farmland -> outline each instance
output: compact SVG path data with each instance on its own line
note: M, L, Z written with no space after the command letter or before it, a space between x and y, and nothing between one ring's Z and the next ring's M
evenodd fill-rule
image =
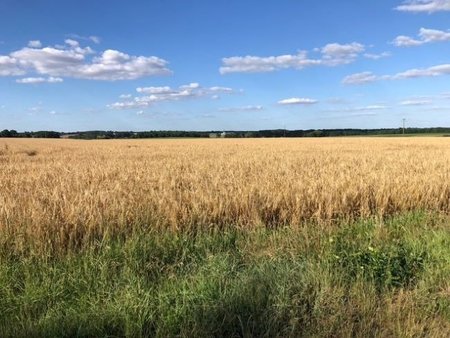
M94 141L31 139L0 139L0 336L45 335L188 336L443 336L450 334L450 146L448 138L352 138L317 139L110 140Z

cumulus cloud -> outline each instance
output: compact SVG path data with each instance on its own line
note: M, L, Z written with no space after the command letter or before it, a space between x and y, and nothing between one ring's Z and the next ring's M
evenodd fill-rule
M0 76L16 76L28 74L36 74L41 76L34 76L35 78L45 76L56 78L63 78L65 77L83 79L112 81L119 80L130 80L148 76L165 75L171 74L171 71L167 68L168 62L155 56L132 56L116 50L108 49L97 55L90 47L81 47L78 41L71 39L66 39L64 46L56 46L42 47L35 41L30 42L28 47L12 52L8 55L0 55Z
M29 84L48 83L58 83L63 82L63 79L58 77L46 77L48 78L40 77L26 77L28 78L24 78L18 79L15 81L18 83L25 84Z
M222 59L222 65L219 70L221 74L234 73L240 72L243 73L269 72L285 69L295 69L300 70L308 67L320 65L329 66L334 66L352 63L365 51L365 46L359 43L354 42L348 44L330 43L321 48L315 49L316 52L320 52L321 56L316 58L310 58L307 51L301 51L296 54L290 54L275 56L235 56Z
M400 79L417 78L422 77L434 77L444 75L450 75L450 64L443 64L441 65L433 66L428 68L418 69L412 69L390 76L384 76L383 78L391 79L395 80Z
M364 56L366 58L374 60L378 60L382 58L390 57L391 55L391 53L389 52L384 52L377 54L369 53L365 53Z
M426 42L446 41L450 41L450 32L443 31L434 29L421 28L419 32L419 36Z
M135 79L148 76L165 75L171 74L170 70L166 69L167 61L154 56L147 57L143 56L133 56L114 50L107 50L102 53L102 55L94 58L92 63L88 64L84 64L73 71L73 77L98 80L107 80L111 81L118 80L126 80Z
M395 38L393 42L392 42L395 46L400 47L406 47L417 46L429 43L446 41L450 41L450 32L443 31L434 29L420 28L418 35L418 39L413 38L408 36L401 35Z
M410 0L405 2L401 5L394 8L399 11L410 12L425 12L432 13L440 11L450 11L450 0Z
M222 59L223 65L220 69L220 73L223 74L239 72L249 73L258 72L271 72L277 70L285 69L289 68L300 69L311 66L321 64L320 60L309 59L306 52L302 51L295 55L286 55L262 57L256 56L237 56L225 58Z
M369 83L373 82L377 80L377 76L375 75L371 72L365 71L367 72L356 73L345 77L342 81L343 84L351 85L358 84L362 84Z
M125 97L121 96L120 98L128 100L118 102L108 105L109 108L116 109L127 109L144 108L152 105L156 103L165 102L176 101L193 98L197 98L211 96L212 94L217 95L218 93L229 94L234 93L233 89L226 87L220 87L216 86L212 87L203 87L198 83L194 82L189 84L180 86L177 88L173 88L166 86L139 87L135 90L142 95L133 97Z
M16 59L12 57L8 56L4 56L0 55L0 76L18 76L23 75L27 72L21 68L20 62Z
M139 87L135 90L139 93L152 94L168 94L172 92L173 91L169 86L165 86L163 87Z
M353 74L346 77L342 80L342 84L349 84L353 85L369 83L381 80L398 80L414 78L431 77L435 77L445 75L450 75L450 64L443 64L426 68L418 69L412 69L401 72L391 75L384 75L380 76L376 75L371 72L365 72Z
M259 105L245 105L247 106L234 107L230 107L220 108L219 111L222 112L239 112L243 111L245 112L256 111L260 111L264 109L263 106Z
M323 62L327 64L332 66L344 64L348 64L354 62L360 53L364 52L365 48L362 44L354 42L349 44L342 44L334 43L328 44L321 49Z
M396 46L399 47L405 47L418 46L422 44L423 44L423 42L419 40L417 40L408 36L400 35L395 38L392 43Z
M310 105L318 103L318 101L314 99L308 98L302 98L295 97L291 98L285 99L278 101L278 104L283 105Z

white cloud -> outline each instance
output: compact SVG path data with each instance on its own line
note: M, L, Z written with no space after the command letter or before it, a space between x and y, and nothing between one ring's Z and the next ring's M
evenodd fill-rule
M130 109L147 107L156 103L176 101L193 98L208 97L206 96L217 95L218 93L229 94L234 93L233 89L226 87L220 87L216 86L212 87L203 87L199 84L194 82L189 84L180 86L177 88L172 88L168 86L152 87L139 87L135 89L142 96L130 97L121 97L129 100L125 101L121 101L108 105L109 108L116 109Z
M41 48L42 46L41 42L39 41L41 40L32 40L28 42L28 47L35 48Z
M48 113L51 115L55 115L58 113L54 110L53 110Z
M321 48L314 49L315 52L320 52L322 57L316 58L310 58L307 51L301 51L296 54L290 54L275 56L268 56L264 57L256 56L235 56L222 59L222 65L219 70L221 74L233 73L240 72L245 73L268 72L285 69L296 69L298 70L317 65L334 66L351 63L355 61L361 53L365 51L365 46L359 43L354 42L348 44L330 43Z
M136 112L136 115L143 115L144 113L144 111L142 110L140 110Z
M223 74L238 72L250 73L257 72L269 72L288 68L301 69L311 66L321 64L320 60L309 59L306 52L302 51L295 55L285 55L264 57L252 56L246 56L242 57L238 56L230 57L222 59L223 65L220 69L220 73Z
M76 34L67 34L66 36L72 39L79 40L87 41L91 41L97 44L101 43L101 38L97 36L93 35L87 36L83 36Z
M58 77L48 77L47 80L47 82L52 83L58 83L63 82L63 79Z
M450 0L410 0L405 2L401 5L397 6L395 9L400 11L411 12L425 12L432 13L440 11L450 11Z
M291 98L285 99L278 101L278 104L283 105L309 105L318 103L318 101L310 98L302 98L295 97Z
M417 46L429 43L446 41L450 41L450 32L443 31L434 29L420 28L418 35L419 39L415 39L411 37L402 35L396 37L392 43L398 47L406 47Z
M102 53L102 55L93 59L93 63L89 64L85 64L80 67L74 72L73 77L98 80L107 80L111 81L118 80L126 80L135 79L148 76L165 75L171 74L171 71L166 68L167 61L153 56L149 57L139 56L133 56L114 50L107 50Z
M419 36L426 42L446 41L450 41L450 32L443 31L434 29L421 28L419 32Z
M422 77L434 77L444 75L450 75L450 64L443 64L441 65L433 66L428 68L420 69L412 69L396 74L392 76L384 76L383 78L396 80L399 79L417 78Z
M89 39L95 43L98 44L102 41L101 40L98 36L89 36Z
M364 57L370 59L374 60L378 60L382 58L390 57L391 55L391 53L389 52L383 52L378 54L366 53L365 52Z
M381 80L398 80L414 78L429 77L435 77L445 75L450 75L450 64L441 64L443 65L438 65L427 68L417 69L412 69L392 75L386 75L378 76L370 72L365 72L353 74L346 77L342 81L343 84L362 84L369 83Z
M219 111L222 112L233 112L248 111L246 112L255 111L260 111L264 109L263 106L259 105L245 105L247 106L233 107L220 108Z
M173 91L169 86L165 86L163 87L139 87L135 90L139 93L150 94L169 94L173 92Z
M13 52L8 55L0 55L0 76L12 76L23 75L31 73L53 77L66 77L82 79L114 81L135 79L148 76L165 75L171 74L171 72L167 67L167 61L154 56L132 56L116 50L106 50L98 55L89 47L80 47L79 42L72 39L65 39L65 46L47 47L25 47L19 50Z
M40 77L26 77L28 78L17 79L16 82L18 83L25 84L29 84L48 83L58 83L63 82L63 79L58 77L46 77L48 78Z
M428 100L419 100L415 99L413 100L407 100L400 102L400 105L405 106L417 106L428 105L432 103L432 101Z
M128 101L124 102L116 102L107 106L108 108L117 109L133 109L142 107L146 107L150 104L143 103L141 102L131 101Z
M79 46L79 42L75 40L71 39L66 39L64 42L68 45L75 48Z
M209 88L209 90L212 92L229 93L231 93L235 91L231 88L227 87L214 86Z
M406 47L417 46L423 44L423 42L419 40L414 39L410 37L402 35L398 36L397 36L392 43L396 46L399 47Z
M4 56L0 55L0 76L16 76L23 75L26 73L21 67L20 62L16 59L9 56Z
M130 94L122 94L118 97L121 99L128 99L132 97L132 95Z
M185 85L180 86L179 88L184 90L188 89L187 90L200 88L200 84L195 82L193 83L192 83ZM218 87L213 87L216 88Z
M344 64L348 64L354 62L360 53L364 52L365 48L362 44L354 42L349 44L342 44L334 43L328 44L321 49L323 56L323 61L327 64L332 66Z
M344 78L342 81L343 84L352 84L350 85L357 84L362 84L369 83L373 82L377 80L377 76L376 76L371 72L360 72L362 73L358 73L350 75Z

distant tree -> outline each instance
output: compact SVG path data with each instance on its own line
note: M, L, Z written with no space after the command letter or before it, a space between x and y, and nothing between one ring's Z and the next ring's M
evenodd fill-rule
M10 137L11 135L9 130L5 129L0 132L0 137Z

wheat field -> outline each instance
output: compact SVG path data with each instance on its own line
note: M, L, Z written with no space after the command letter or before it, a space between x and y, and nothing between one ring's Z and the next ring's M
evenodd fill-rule
M94 141L27 139L0 139L0 337L42 336L47 337L208 337L441 337L450 335L450 138L421 138L237 139L98 140Z
M369 217L381 217L413 210L428 210L448 213L450 209L450 140L443 138L330 138L326 139L267 139L161 140L109 140L99 141L4 139L0 141L0 237L11 239L18 250L30 243L50 243L52 248L77 246L105 236L125 234L148 227L175 230L189 230L230 227L263 227L296 226L306 221L325 223Z

